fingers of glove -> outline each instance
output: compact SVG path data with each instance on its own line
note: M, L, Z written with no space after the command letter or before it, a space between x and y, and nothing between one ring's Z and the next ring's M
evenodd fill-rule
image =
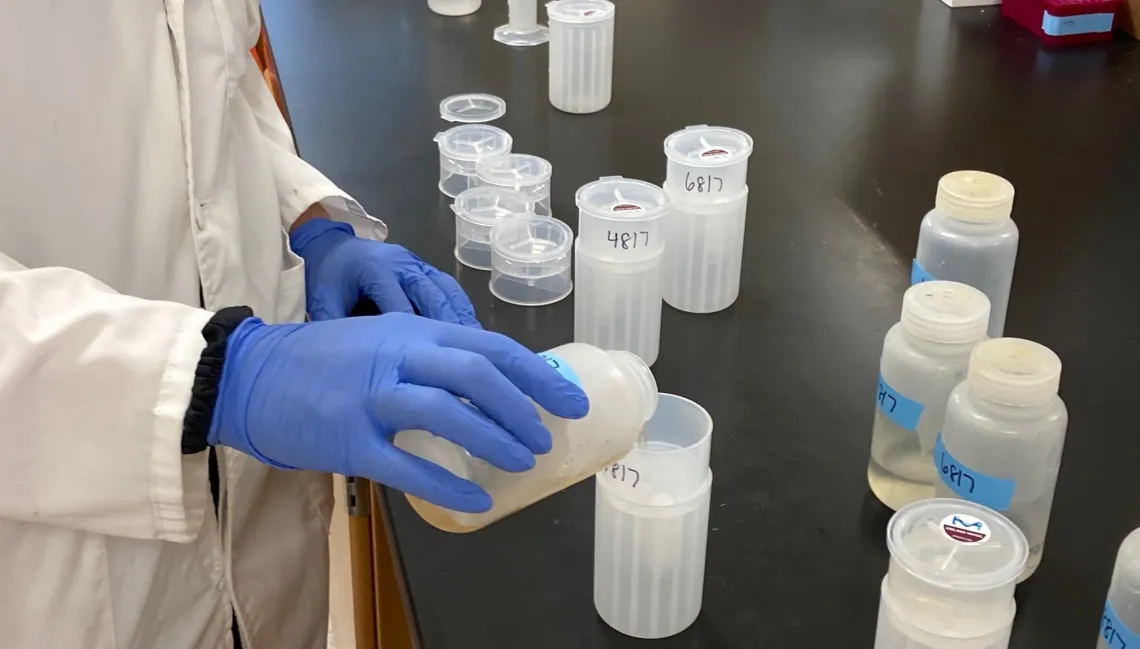
M485 357L465 350L430 346L419 346L406 350L400 375L405 382L441 389L468 400L484 414L534 453L542 454L551 451L552 442L550 433L542 423L534 404Z
M379 307L381 313L404 313L415 314L414 308L394 275L382 268L374 266L369 266L362 270L361 279L361 291Z
M311 320L316 321L334 320L347 317L346 308L337 291L324 288L318 286L307 299L307 310Z
M378 418L393 431L423 429L465 448L469 453L505 471L520 472L532 468L536 462L533 453L510 434L473 406L464 403L442 389L425 386L402 384L377 396L376 411Z
M378 452L372 457L360 459L360 476L383 484L444 508L467 513L481 513L492 509L492 499L486 491L473 482L460 478L438 465L378 440L376 445Z
M458 323L467 326L482 329L482 325L477 319L475 309L468 296L456 280L450 275L441 271L434 267L424 264L424 274L442 291L450 305L457 315Z
M403 273L401 283L408 297L422 316L435 320L456 324L461 324L458 316L441 289L417 268Z

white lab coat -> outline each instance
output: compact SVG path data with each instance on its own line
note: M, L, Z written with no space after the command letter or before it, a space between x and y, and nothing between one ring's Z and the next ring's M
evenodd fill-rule
M235 452L220 448L222 503L219 524L209 495L206 454L180 455L181 428L209 311L228 305L249 305L267 322L303 319L303 265L288 248L286 230L306 207L320 200L334 217L352 222L362 236L384 237L384 227L293 152L289 133L248 51L259 31L257 0L0 0L0 645L7 649L213 649L230 646L231 610L236 608L249 649L308 649L324 645L327 627L327 528L332 500L329 476L271 469Z

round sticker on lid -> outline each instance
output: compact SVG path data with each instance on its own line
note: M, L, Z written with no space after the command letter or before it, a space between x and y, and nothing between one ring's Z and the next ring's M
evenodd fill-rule
M992 535L989 527L982 519L966 514L951 514L942 519L941 528L944 535L954 541L965 544L975 544L984 543Z
M617 213L628 213L645 211L643 206L631 203L620 203L615 205L611 209L611 211Z
M700 153L700 158L705 159L714 159L731 155L731 153L725 149L721 148L711 148Z

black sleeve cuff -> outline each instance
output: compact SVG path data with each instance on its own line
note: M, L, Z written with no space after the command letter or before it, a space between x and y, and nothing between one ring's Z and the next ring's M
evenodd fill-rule
M183 421L182 454L187 455L199 453L207 449L209 433L217 400L219 384L221 380L228 338L241 322L255 315L249 307L227 307L217 312L203 328L202 334L207 344L201 355L196 371L189 405Z

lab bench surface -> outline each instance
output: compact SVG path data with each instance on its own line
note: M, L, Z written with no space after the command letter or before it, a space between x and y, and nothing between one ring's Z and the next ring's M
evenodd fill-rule
M496 123L514 135L515 150L544 156L554 164L553 215L576 227L575 188L604 174L663 181L665 135L691 124L729 125L755 137L741 296L731 309L712 315L689 315L664 307L661 357L653 368L661 389L702 403L716 419L712 457L714 477L703 613L689 630L656 647L871 647L887 553L883 536L889 513L867 492L866 471L878 359L884 333L897 320L921 218L931 206L939 175L973 167L1002 174L1017 186L1016 217L1022 240L1006 331L1053 347L1065 362L1061 388L1072 417L1043 566L1020 590L1014 649L1093 646L1117 545L1140 521L1139 445L1134 405L1140 364L1140 49L1123 39L1103 47L1050 51L992 9L949 9L936 0L618 0L613 104L601 113L581 116L559 113L547 101L547 47L514 49L491 40L493 28L506 22L506 0L490 0L472 17L448 18L429 13L424 0L265 0L264 10L301 149L306 157L390 225L392 239L456 276L471 296L485 325L540 351L572 340L574 297L544 308L519 308L494 300L487 291L487 274L459 266L453 256L454 218L438 188L438 101L459 92L490 92L508 100L508 114ZM451 535L429 528L400 497L390 497L392 524L424 649L569 649L642 646L598 620L592 605L593 483L587 481L473 535Z

